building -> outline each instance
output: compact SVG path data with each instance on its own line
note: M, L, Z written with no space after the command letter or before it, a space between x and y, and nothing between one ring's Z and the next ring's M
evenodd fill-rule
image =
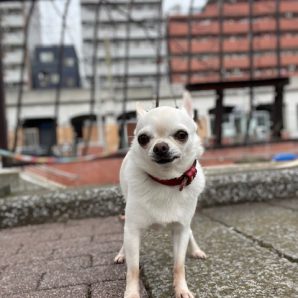
M242 81L252 79L266 79L290 76L291 84L286 89L284 101L281 112L283 120L280 126L283 136L296 138L298 129L298 102L297 98L298 86L295 78L298 74L298 2L293 0L285 0L281 1L271 0L248 1L239 0L208 1L200 13L195 12L191 17L187 15L169 16L167 30L168 34L168 53L170 57L169 68L171 83L186 84L235 81ZM251 95L248 89L229 90L225 92L225 106L223 120L223 137L243 140L246 129L246 119L250 110L250 101ZM252 96L254 116L252 123L257 126L249 131L255 140L269 140L270 136L268 129L272 124L272 105L276 90L270 87L255 88ZM195 95L198 99L195 104L201 114L208 119L210 136L214 136L214 110L216 94L212 91L201 94Z
M164 35L165 31L161 10L161 0L138 0L134 1L122 0L113 0L105 1L103 5L99 8L98 30L95 36L94 33L94 28L96 24L95 17L98 0L81 0L82 29L83 35L83 50L86 68L86 77L87 85L89 85L93 77L94 45L94 35L96 38L97 43L96 64L97 68L96 83L103 97L108 91L114 99L123 100L124 94L124 88L127 74L128 94L129 98L138 96L144 98L153 98L155 91L157 79L162 83L167 81L167 74L166 47ZM126 58L129 66L127 71L125 70ZM160 57L158 57L158 47L160 44Z
M27 53L25 56L25 66L23 79L21 79L21 68L23 60L25 36L25 26L32 2L14 1L0 2L0 23L2 30L3 64L4 64L4 80L6 88L13 88L20 85L21 81L27 89L32 86L31 75L31 61L33 61L36 47L45 46L59 46L61 38L62 19L65 7L66 1L55 0L53 1L36 1L33 8L33 12L29 21L29 25L27 47ZM82 52L82 47L80 9L80 0L72 0L68 10L64 40L64 44L68 46L73 46L79 61L83 61ZM84 75L84 69L80 64L81 75Z
M71 0L67 8L67 1L54 0L52 1L37 1L34 8L30 23L30 33L28 37L28 47L30 54L31 62L35 64L35 65L41 62L36 55L40 51L45 52L51 48L57 65L57 61L60 54L61 35L64 31L63 42L66 50L63 52L68 56L73 55L79 63L77 67L80 73L79 76L84 76L84 67L82 64L83 60L82 51L81 17L80 10L80 0ZM63 23L64 13L65 15L65 25L63 29ZM33 82L34 89L37 85ZM69 67L66 62L66 68L70 68ZM49 66L49 60L46 65ZM28 2L27 7L31 4ZM44 50L40 49L44 46ZM59 72L58 67L56 72ZM48 58L51 56L49 53ZM72 54L69 52L75 52Z
M173 16L169 18L168 28L169 44L168 50L171 57L170 67L171 81L184 83L188 80L192 82L207 82L220 80L220 69L222 72L222 79L229 80L248 79L250 75L250 45L249 28L250 24L249 15L249 1L235 0L233 1L222 1L222 34L220 34L221 22L219 1L208 1L201 13L193 14L192 21L186 16ZM276 9L275 0L252 1L252 32L253 78L278 77L278 45L280 45L280 74L293 76L298 75L298 18L298 2L294 0L286 0L280 1L280 8L278 13ZM223 59L222 70L220 67L221 52ZM280 30L276 27L278 18Z
M64 46L62 53L60 47L61 46L37 46L34 51L34 55L32 55L31 65L32 69L32 88L36 89L51 88L56 88L58 85L62 88L71 88L80 87L79 65L75 50L73 46Z
M22 80L27 86L30 82L30 78L28 74L28 70L27 66L23 79L21 79L21 66L23 57L24 29L25 18L24 13L24 4L20 1L9 1L5 2L0 2L0 26L2 30L1 42L2 46L3 55L4 81L6 88L12 88L18 86Z

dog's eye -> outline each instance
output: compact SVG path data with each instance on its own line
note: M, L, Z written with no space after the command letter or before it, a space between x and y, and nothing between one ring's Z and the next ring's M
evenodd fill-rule
M142 146L144 146L148 144L150 140L150 137L149 136L145 134L142 134L138 136L138 143Z
M188 137L188 133L183 130L179 130L174 134L174 138L181 142L185 142L186 141Z

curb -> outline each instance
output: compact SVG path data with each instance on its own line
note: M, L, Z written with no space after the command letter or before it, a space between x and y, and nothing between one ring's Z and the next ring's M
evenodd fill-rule
M0 199L0 229L3 228L50 222L63 222L72 219L79 219L93 217L102 217L120 214L124 207L124 202L119 187L113 187L101 188L79 189L63 190L35 195L29 195L13 197L9 197L5 199Z
M274 199L282 199L294 197L298 197L298 168L292 169L275 169L241 172L218 175L207 176L207 182L205 190L201 197L199 199L199 205L205 207L217 205L248 202L266 201Z
M118 186L113 186L109 187L104 187L76 189L67 189L40 194L11 197L0 199L0 228L5 228L33 224L39 224L49 222L57 222L66 221L70 219L79 219L91 217L119 215L122 211L124 207L124 201ZM254 171L241 172L218 175L207 175L207 184L204 193L200 196L198 204L202 207L234 203L264 201L294 197L298 197L298 168L292 169L274 169L254 172Z

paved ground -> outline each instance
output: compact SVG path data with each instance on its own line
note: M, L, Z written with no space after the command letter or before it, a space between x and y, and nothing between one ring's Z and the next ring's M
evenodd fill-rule
M187 277L190 288L199 297L276 297L285 298L298 297L298 198L269 203L254 203L204 209L194 218L193 225L194 234L209 257L204 261L187 258ZM43 297L48 298L115 297L122 297L125 283L125 265L113 265L113 257L121 245L122 235L122 226L117 217L70 221L65 224L45 224L0 231L0 297L10 298ZM143 241L141 258L142 278L149 297L160 298L172 297L172 253L169 229L149 231ZM143 287L143 297L148 297Z

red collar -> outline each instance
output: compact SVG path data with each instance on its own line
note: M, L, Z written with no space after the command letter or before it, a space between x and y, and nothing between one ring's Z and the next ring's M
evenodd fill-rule
M191 167L185 172L180 177L167 180L162 180L148 174L153 180L161 184L169 186L180 186L178 191L182 191L185 186L189 185L193 181L196 176L197 172L196 165L196 160L195 160Z

